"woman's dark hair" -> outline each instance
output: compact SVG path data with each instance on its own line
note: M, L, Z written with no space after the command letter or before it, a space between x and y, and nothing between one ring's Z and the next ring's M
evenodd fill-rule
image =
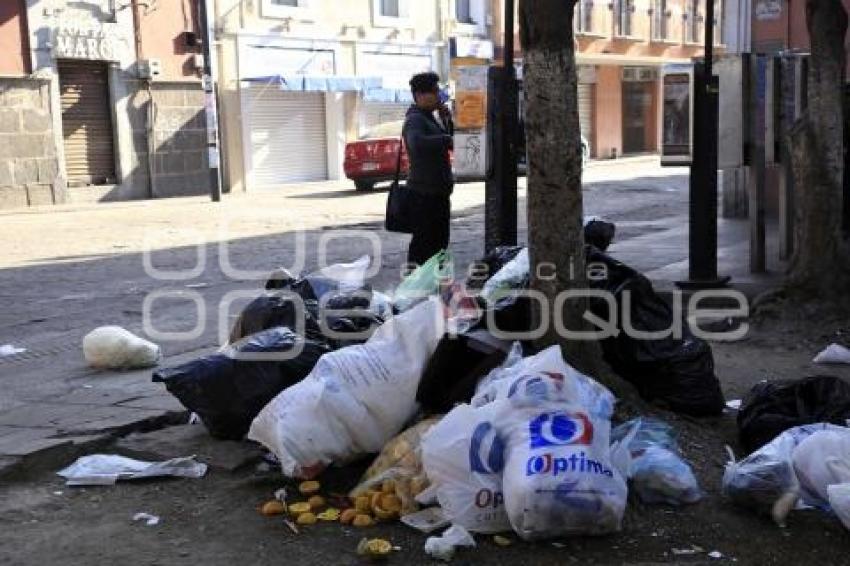
M433 72L426 72L422 73L418 73L411 78L409 82L412 94L433 92L439 83L439 76Z

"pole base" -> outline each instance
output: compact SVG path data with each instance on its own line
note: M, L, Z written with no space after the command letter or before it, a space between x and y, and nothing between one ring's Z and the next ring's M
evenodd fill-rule
M691 279L675 282L675 285L682 290L693 291L723 288L727 286L731 280L731 276L725 276L712 279Z

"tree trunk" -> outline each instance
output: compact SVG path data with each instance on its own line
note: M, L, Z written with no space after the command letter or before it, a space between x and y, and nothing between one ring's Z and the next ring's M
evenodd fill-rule
M548 332L539 342L541 346L560 344L565 358L573 366L603 383L619 395L634 398L633 389L604 366L598 341L568 340L558 332L555 323L557 318L571 331L587 330L584 314L589 306L586 299L571 299L566 301L559 313L554 313L557 297L564 291L587 288L583 234L582 166L573 21L575 0L520 0L520 32L524 61L523 70L526 113L525 124L528 161L527 187L528 231L532 290L542 293L549 307L547 315L535 301L534 319L540 329L543 316L548 316Z
M791 261L790 286L806 291L833 293L843 289L846 293L847 271L847 249L843 242L842 221L843 177L844 173L843 96L846 61L844 42L848 24L848 16L840 0L807 0L807 23L811 41L811 52L808 77L808 109L790 132L792 166L796 190L795 253Z

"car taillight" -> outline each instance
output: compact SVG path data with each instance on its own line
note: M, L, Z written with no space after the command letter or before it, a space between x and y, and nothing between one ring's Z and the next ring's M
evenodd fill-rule
M395 154L398 150L398 142L383 142L382 152L385 154Z

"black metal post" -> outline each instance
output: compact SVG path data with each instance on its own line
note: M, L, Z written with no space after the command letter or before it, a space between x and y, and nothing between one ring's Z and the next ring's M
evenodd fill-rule
M694 75L694 105L693 156L690 174L690 200L689 213L690 219L689 242L689 280L676 283L681 287L691 289L719 287L728 284L729 277L717 278L717 219L718 197L717 191L719 99L719 80L713 74L714 0L706 0L705 35L705 62L695 64Z
M199 0L200 21L202 37L203 55L203 73L202 82L205 95L205 106L210 182L210 194L212 202L219 202L221 198L220 155L218 143L218 124L216 90L216 85L213 76L211 53L212 48L211 44L213 39L209 24L207 0Z
M485 182L485 249L489 250L500 245L517 245L517 174L516 137L518 118L518 87L514 62L514 0L505 0L505 31L502 67L492 66L488 73L488 109L487 130L488 164Z

